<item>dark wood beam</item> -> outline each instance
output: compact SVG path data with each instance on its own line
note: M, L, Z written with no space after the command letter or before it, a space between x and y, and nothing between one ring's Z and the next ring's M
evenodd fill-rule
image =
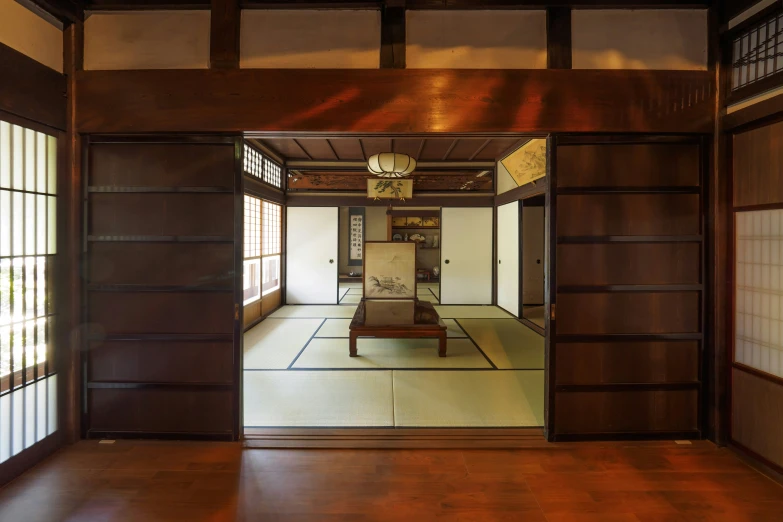
M545 9L549 7L570 7L582 9L602 9L606 8L639 9L706 8L711 4L709 0L568 0L405 0L406 9L451 9L458 10L481 9ZM387 5L399 2L397 0L240 0L241 9L380 9ZM93 10L140 10L163 9L210 9L210 0L91 0L85 4L85 8Z
M494 70L388 69L318 70L266 69L208 70L83 71L77 73L78 127L83 133L162 132L350 132L399 134L422 133L513 133L586 132L711 133L714 120L714 75L708 71L610 70Z
M0 83L0 110L60 130L66 130L66 79L64 75L1 43L0 44L0 69L2 76Z
M380 63L380 68L389 68L404 69L406 66L406 17L404 1L399 2L400 6L390 1L381 11L381 40Z
M211 0L210 45L210 68L217 69L239 69L240 49L240 19L241 13L238 0Z
M80 0L25 0L19 3L28 7L33 7L41 10L66 26L78 21L84 21L84 11L85 3Z
M547 67L551 69L571 69L572 65L571 11L570 7L554 7L546 9L547 38Z

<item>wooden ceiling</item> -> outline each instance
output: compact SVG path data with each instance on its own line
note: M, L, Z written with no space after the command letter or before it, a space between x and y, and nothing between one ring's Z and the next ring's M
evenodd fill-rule
M260 145L288 161L365 161L373 154L384 152L396 152L406 154L421 162L494 162L512 150L517 143L521 144L523 140L515 137L487 138L387 138L383 137L361 138L343 138L276 138L249 140Z

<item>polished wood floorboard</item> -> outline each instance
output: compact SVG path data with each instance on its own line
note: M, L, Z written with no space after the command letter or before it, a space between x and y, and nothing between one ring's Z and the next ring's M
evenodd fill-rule
M241 444L229 443L117 441L114 445L85 440L59 452L0 491L0 521L48 522L61 521L303 521L463 521L590 522L783 521L783 487L745 465L732 452L703 441L681 446L671 442L643 443L578 443L512 450L280 450L243 449Z

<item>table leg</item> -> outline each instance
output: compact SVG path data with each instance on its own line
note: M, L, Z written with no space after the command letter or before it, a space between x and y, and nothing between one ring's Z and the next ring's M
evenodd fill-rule
M439 357L446 357L447 345L447 336L445 332L444 332L439 335Z
M358 355L357 352L357 335L352 332L351 332L349 336L349 353L350 357L355 357Z

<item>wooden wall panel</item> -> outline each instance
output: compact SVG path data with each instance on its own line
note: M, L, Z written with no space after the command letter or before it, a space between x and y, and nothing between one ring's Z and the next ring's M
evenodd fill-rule
M731 421L732 439L779 467L783 467L783 385L734 367L732 371L732 400Z
M735 207L743 207L755 205L776 204L783 203L783 183L780 178L783 170L783 121L733 135L733 201Z
M557 334L635 334L692 333L700 331L699 296L698 292L622 292L623 293L558 293L557 297L558 309Z
M0 42L0 71L3 71L3 81L0 81L0 110L61 130L66 130L66 76L1 43Z
M233 343L229 342L197 342L167 341L151 342L123 341L90 342L89 362L90 380L108 382L166 382L231 384L232 378Z
M92 137L87 150L86 263L84 323L90 325L82 360L87 397L82 423L85 437L122 436L236 439L239 435L239 355L241 351L241 330L235 307L242 294L237 263L241 261L241 234L237 234L240 198L234 195L241 180L238 157L238 138L179 137L162 136L154 138Z
M700 273L700 246L695 243L604 243L602 244L562 244L557 246L557 281L560 286L577 285L651 285L698 284Z
M192 236L233 236L233 194L182 194L94 193L90 195L89 233L93 235L150 235L167 236L171 235Z
M563 236L646 235L696 235L700 234L699 198L697 194L591 194L587 195L564 195L558 197L558 235Z
M556 385L586 385L619 384L632 382L657 383L697 382L699 378L699 346L697 341L662 341L664 342L563 343L558 346L556 368Z
M214 391L207 389L190 389L186 390L168 389L98 389L90 389L88 408L91 412L91 429L96 432L134 435L155 434L182 434L183 439L196 434L231 436L232 428L232 393L228 391Z
M488 132L713 132L714 115L714 75L706 71L615 71L548 69L540 70L396 69L316 70L250 69L214 70L185 70L85 71L77 74L78 130L83 133L195 132L289 131L296 132L358 132L369 133Z
M556 138L555 163L550 176L550 209L556 245L549 298L555 307L549 319L550 381L555 383L548 396L550 417L547 433L551 440L700 437L699 403L701 395L704 263L702 162L703 151L697 141L666 137L590 136Z
M558 187L589 187L593 186L624 187L699 186L699 158L698 149L686 144L661 144L654 148L644 144L605 144L573 147L564 147L559 154L558 163L561 173L558 177ZM631 163L635 167L629 170Z
M89 184L95 186L162 187L223 187L229 190L234 190L225 176L225 172L233 170L234 158L225 154L225 145L190 143L162 143L158 144L120 143L104 143L93 149L90 157Z
M91 322L96 333L115 334L161 334L175 332L183 334L230 334L233 323L233 297L231 292L211 293L185 292L98 292L91 292L89 311Z
M698 431L698 392L694 390L675 390L673 391L627 391L619 393L606 391L561 393L557 394L556 421L559 433L568 435L579 434L627 434L634 433L652 436L658 433L679 433Z
M229 243L190 243L182 244L160 243L95 242L90 250L87 262L89 283L96 284L174 285L179 286L206 286L216 288L232 288L232 271L226 269L233 261L233 245ZM160 259L165 259L166 263L161 263Z

